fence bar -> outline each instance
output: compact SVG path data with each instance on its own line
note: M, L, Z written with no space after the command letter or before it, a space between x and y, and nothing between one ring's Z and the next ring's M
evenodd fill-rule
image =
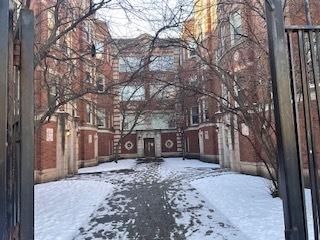
M34 125L34 98L33 75L33 57L34 35L34 19L33 12L30 10L22 9L20 15L20 24L21 56L21 83L20 92L21 100L20 104L21 128L21 185L21 215L20 236L20 240L32 240L34 235L34 211L33 207L34 197Z
M4 240L6 235L6 183L6 150L7 138L6 134L7 120L7 93L8 71L8 41L9 19L9 0L0 0L0 21L1 25L0 30L0 240Z
M273 87L273 91L275 111L275 117L277 133L278 154L280 183L280 193L283 200L285 227L285 235L287 240L305 240L308 238L306 222L306 218L303 183L299 155L297 139L297 132L295 128L295 122L294 111L292 107L292 100L289 70L289 64L285 33L282 0L267 0L265 1L269 43L270 67Z
M315 33L309 31L309 40L311 56L311 63L312 70L311 72L315 87L315 91L317 107L318 121L316 122L312 120L312 114L311 116L312 108L311 102L312 100L312 91L310 92L308 88L309 94L308 98L309 102L309 106L311 121L311 127L312 129L316 129L316 124L319 124L320 118L320 110L319 87L319 71L317 63L316 65L317 59L317 57L315 49L316 47L314 40L316 40L316 38ZM313 189L315 195L314 197L316 201L316 209L313 209L313 211L316 211L317 217L318 228L317 230L318 234L315 238L319 238L319 221L320 214L319 189L319 176L318 171L317 152L315 140L316 136L314 131L312 136L313 140L313 146L314 154L313 163L314 167L313 174L313 181L311 185Z
M313 137L314 137L312 129L312 122L311 107L309 86L308 75L308 68L306 60L305 41L305 36L304 32L300 31L298 32L299 44L299 55L301 71L301 78L303 98L304 112L305 130L307 146L308 160L310 177L310 181L312 197L313 219L315 240L319 240L319 232L318 211L318 188L317 179L316 150L314 145L314 141Z

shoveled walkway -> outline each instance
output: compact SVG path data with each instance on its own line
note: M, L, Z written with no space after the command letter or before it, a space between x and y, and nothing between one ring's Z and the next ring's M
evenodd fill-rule
M223 170L206 167L207 168L185 168L181 170L168 169L162 160L151 162L137 161L136 166L132 169L126 169L112 172L85 174L78 175L74 178L111 182L115 187L113 194L105 200L91 216L90 221L79 229L78 235L73 239L78 240L82 239L86 240L101 239L143 239L148 240L159 239L193 239L197 240L208 239L213 239L244 240L249 239L236 229L208 202L189 183L194 180L207 176L212 176L220 174L227 174Z

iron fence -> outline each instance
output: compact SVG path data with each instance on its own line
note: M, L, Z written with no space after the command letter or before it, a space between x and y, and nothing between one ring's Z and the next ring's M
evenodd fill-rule
M270 61L275 109L275 116L277 132L280 179L280 188L284 209L286 240L294 240L319 239L319 218L320 214L318 160L319 162L320 124L320 26L312 26L309 1L304 1L306 25L300 26L285 26L282 0L266 0L266 12L268 28ZM308 229L308 219L306 213L306 202L304 189L307 185L311 188L313 229Z
M13 11L9 9L9 0L0 0L0 20L1 24L0 33L0 141L0 240L7 240L19 239L33 240L33 208L34 148L34 114L33 59L34 35L34 17L32 11L23 9L19 12L19 17L17 22L14 21Z

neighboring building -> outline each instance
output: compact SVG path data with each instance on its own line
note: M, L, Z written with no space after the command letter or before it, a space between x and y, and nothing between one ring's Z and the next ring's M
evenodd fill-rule
M103 120L102 107L107 109L111 106L110 98L90 93L86 94L82 91L89 90L96 91L96 89L103 91L105 83L111 79L111 68L107 42L109 37L106 24L97 20L93 17L80 24L74 29L57 40L55 44L49 50L48 56L38 64L35 70L35 115L37 123L36 136L36 148L35 177L37 183L59 179L77 173L78 167L96 165L100 156L105 157L111 155L110 151L99 151L98 137L104 138L111 141L112 137L103 135L113 126L107 124L107 119ZM64 23L55 23L55 13L51 7L58 2L34 0L31 6L36 16L36 47L41 46L51 38L56 36L65 29ZM76 15L78 11L82 11L90 6L90 1L67 1L59 8L59 18L65 20L70 16ZM64 103L64 99L74 95L74 100ZM47 118L46 113L50 113ZM44 123L39 124L40 120ZM99 121L96 120L99 115Z
M233 77L235 81L227 81L227 76L221 76L220 85L215 88L220 91L220 96L228 101L219 103L219 109L217 113L219 134L219 157L221 166L230 168L235 171L256 175L269 176L268 170L262 160L267 159L268 165L275 167L277 159L276 152L275 135L270 75L269 70L268 48L266 23L263 17L264 11L263 6L256 7L254 0L244 3L232 3L218 1L216 31L213 41L212 59L216 60L215 64L225 70L226 74ZM286 23L292 25L306 24L303 1L288 1L286 9ZM319 7L319 1L310 1L311 10L314 24L318 24L320 20L319 15L314 14ZM306 146L303 133L300 137L302 153L306 168ZM300 123L301 133L304 132L304 123L302 110L300 111ZM314 109L312 118L316 120L316 105L312 103ZM317 126L314 130L317 136L318 131ZM233 115L232 111L238 113ZM235 85L230 86L230 82ZM316 149L319 154L320 149ZM271 167L272 175L274 173Z

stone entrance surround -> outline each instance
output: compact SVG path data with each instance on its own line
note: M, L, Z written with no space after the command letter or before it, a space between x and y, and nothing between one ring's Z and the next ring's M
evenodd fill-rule
M138 156L140 157L144 157L144 139L149 138L153 138L155 141L155 156L157 157L161 157L161 134L160 130L147 130L145 131L137 131L137 146Z

